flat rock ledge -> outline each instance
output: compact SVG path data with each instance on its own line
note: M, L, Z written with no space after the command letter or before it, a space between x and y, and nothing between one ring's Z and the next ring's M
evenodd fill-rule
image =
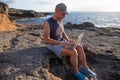
M60 59L45 47L43 36L43 30L42 25L32 25L30 24L22 27L18 27L15 31L7 32L0 32L0 80L77 80L73 74L71 66L69 62L69 57L64 57ZM97 79L94 80L119 80L120 78L120 56L119 51L120 53L120 29L116 28L103 28L91 27L89 28L81 28L83 29L76 28L68 29L70 28L65 28L65 30L69 37L75 40L76 40L79 34L84 33L83 39L82 40L84 49L87 57L87 61L89 66L97 75ZM92 80L94 79L89 79Z

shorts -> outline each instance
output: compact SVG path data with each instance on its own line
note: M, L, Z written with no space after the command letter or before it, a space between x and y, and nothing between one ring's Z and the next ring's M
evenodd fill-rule
M47 46L46 47L50 50L60 58L62 58L62 51L64 47L60 45L55 45L47 44ZM62 40L62 42L65 42L65 40Z

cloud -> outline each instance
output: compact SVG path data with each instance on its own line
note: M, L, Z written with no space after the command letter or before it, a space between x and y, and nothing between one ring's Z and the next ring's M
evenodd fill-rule
M3 2L7 4L10 4L18 2L20 0L1 0L1 2Z
M42 5L54 4L54 2L45 0L46 1L35 1L38 3Z

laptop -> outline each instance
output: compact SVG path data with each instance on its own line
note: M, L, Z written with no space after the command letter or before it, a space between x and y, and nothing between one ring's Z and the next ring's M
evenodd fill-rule
M76 45L81 45L82 44L82 40L84 33L82 33L78 36L77 40L74 40L74 44L69 47L70 49L74 49L78 46Z

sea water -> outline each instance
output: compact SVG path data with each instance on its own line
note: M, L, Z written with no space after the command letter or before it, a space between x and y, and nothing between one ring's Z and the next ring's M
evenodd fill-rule
M67 14L65 18L63 19L63 23L66 24L68 22L70 22L74 24L80 24L84 22L92 22L92 23L96 25L94 26L101 27L116 27L120 28L120 12L69 12L71 13ZM24 20L17 20L17 22L24 23L24 24L31 23L43 24L45 20L51 17L52 16L54 15L47 15L46 17L36 18Z

